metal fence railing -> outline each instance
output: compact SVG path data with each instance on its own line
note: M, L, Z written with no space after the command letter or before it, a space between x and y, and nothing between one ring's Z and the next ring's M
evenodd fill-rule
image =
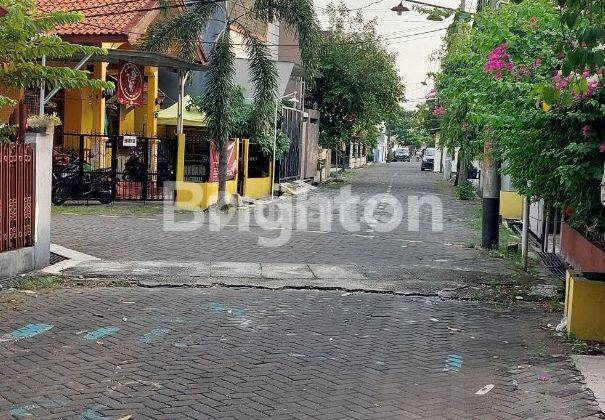
M20 143L0 144L0 252L7 251L33 245L34 241L34 214L35 186L34 181L35 175L34 150L32 145Z

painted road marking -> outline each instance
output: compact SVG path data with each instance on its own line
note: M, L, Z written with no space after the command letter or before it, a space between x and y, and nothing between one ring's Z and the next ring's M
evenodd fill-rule
M87 333L84 337L87 340L98 340L103 338L107 336L108 335L113 334L119 331L121 329L118 327L113 326L109 326L107 327L103 327Z
M447 357L445 366L443 370L443 371L447 371L457 373L459 372L462 366L463 362L462 356L455 354L451 354Z
M16 406L11 408L9 412L11 415L17 418L22 417L28 417L33 415L29 412L38 408L39 408L38 404L32 403L33 404L29 404L21 406Z
M53 328L53 326L48 324L28 324L28 325L13 331L0 337L0 342L18 341L17 340L32 338Z
M474 394L478 395L484 395L491 391L495 386L494 384L489 384L479 390Z
M168 333L169 331L168 329L160 328L156 328L158 329L154 329L147 333L141 336L138 340L143 343L149 344L150 343L161 336Z

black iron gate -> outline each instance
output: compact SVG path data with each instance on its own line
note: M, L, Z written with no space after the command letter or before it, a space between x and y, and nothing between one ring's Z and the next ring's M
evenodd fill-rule
M57 138L53 155L53 179L55 186L66 184L70 186L63 195L69 200L99 200L99 193L94 191L108 184L111 191L111 198L115 200L129 200L156 201L173 199L173 191L164 183L176 180L176 164L178 143L176 139L134 136L81 134L64 133Z
M281 128L282 132L286 134L291 140L291 144L290 149L286 155L278 161L278 171L275 172L279 174L279 181L286 181L294 179L299 179L301 175L300 164L301 159L300 155L302 123L302 114L300 110L284 107L282 111Z

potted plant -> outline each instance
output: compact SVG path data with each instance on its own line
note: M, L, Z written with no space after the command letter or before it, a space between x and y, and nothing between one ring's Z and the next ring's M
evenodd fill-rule
M16 135L16 129L14 126L7 124L1 124L0 122L0 145L4 143L6 143L10 141L12 136Z
M48 115L36 115L28 117L27 122L27 127L29 132L38 133L48 133L50 128L56 126L61 125L61 121L59 117L55 113Z

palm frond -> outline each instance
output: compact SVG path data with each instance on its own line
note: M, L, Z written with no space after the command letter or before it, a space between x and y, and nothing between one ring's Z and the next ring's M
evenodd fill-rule
M201 2L194 7L189 9L183 13L169 14L162 17L152 24L140 41L139 48L149 51L164 52L169 52L183 58L190 59L194 58L195 51L204 34L210 19L218 7L216 2Z
M265 129L264 125L273 119L273 112L277 89L277 82L278 74L268 46L250 33L246 33L246 41L247 49L250 60L251 80L255 88L255 102L252 134L257 135Z
M203 106L209 118L209 127L211 136L220 144L226 144L229 138L230 118L230 103L233 97L234 86L233 82L233 78L235 67L235 56L231 50L230 39L230 31L225 31L218 39L210 55L209 67L207 77L207 83L204 95L204 102Z

